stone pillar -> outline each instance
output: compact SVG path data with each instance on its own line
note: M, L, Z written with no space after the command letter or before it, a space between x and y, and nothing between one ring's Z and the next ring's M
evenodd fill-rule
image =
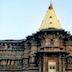
M65 55L63 55L63 72L67 72L65 70Z
M46 58L44 53L43 58L43 72L46 72L45 67L46 66L45 62L45 58Z
M41 54L39 54L39 72L43 72L43 55Z
M62 66L61 57L61 53L59 53L59 72L62 72L62 67L61 64Z
M39 72L41 72L41 56L40 54L39 63Z
M36 59L35 61L36 57L35 59L36 55L37 54L35 54L37 50L37 45L33 40L31 44L30 57L30 66L35 66L36 65L35 63Z

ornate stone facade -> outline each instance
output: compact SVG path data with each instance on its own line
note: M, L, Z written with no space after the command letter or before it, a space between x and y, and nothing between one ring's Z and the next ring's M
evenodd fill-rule
M51 27L54 27L56 28L50 28L48 26L48 29L45 25L44 29L42 25L42 30L40 27L40 31L39 31L32 35L25 38L27 39L23 40L0 40L0 72L72 72L72 35L66 31L62 29L57 29L60 28L58 24L59 24L56 20L56 18L54 24L56 21L58 26L56 27L54 25ZM54 12L52 11L49 12L51 12L50 14L50 18L55 17L53 13L52 16L51 17L51 13L52 13ZM53 9L52 4L50 8L49 6L50 10L52 10ZM55 20L53 19L52 19L53 21ZM50 23L48 22L47 22L48 24ZM50 27L52 26L50 24Z
M48 30L43 30L36 33L31 36L29 36L24 40L4 40L0 41L0 72L49 72L49 66L48 62L53 62L51 63L55 62L56 64L55 69L57 70L54 72L72 72L72 36L67 32L63 30L55 29L46 29Z

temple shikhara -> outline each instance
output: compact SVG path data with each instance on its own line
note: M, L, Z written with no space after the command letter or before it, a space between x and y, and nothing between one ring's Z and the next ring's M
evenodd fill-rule
M56 15L52 4L50 4L50 5L43 20L42 21L41 25L39 29L40 30L35 33L26 37L26 39L18 40L0 40L0 72L72 72L72 35L68 32L63 29Z

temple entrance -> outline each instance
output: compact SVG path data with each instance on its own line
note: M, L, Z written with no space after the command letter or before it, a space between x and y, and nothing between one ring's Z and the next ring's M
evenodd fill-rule
M48 72L56 72L56 62L50 61L48 63Z

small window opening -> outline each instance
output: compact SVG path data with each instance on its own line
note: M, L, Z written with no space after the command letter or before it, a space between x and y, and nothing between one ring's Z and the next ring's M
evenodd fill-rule
M49 17L52 18L52 16Z
M49 23L52 24L52 22Z

